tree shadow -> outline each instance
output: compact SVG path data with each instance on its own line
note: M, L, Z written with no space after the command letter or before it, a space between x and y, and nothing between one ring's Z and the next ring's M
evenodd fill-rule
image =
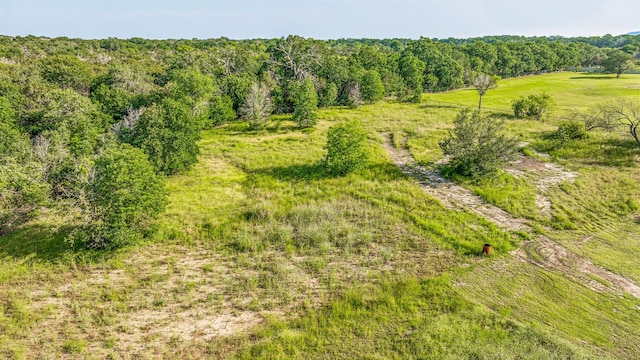
M375 163L370 165L366 168L361 171L361 172L366 178L382 182L389 181L395 181L400 180L408 178L399 167L393 163L387 162L382 163Z
M618 167L633 167L637 166L636 156L640 155L640 150L634 140L630 139L618 139L610 138L602 139L568 140L563 142L553 137L556 132L549 132L542 135L543 142L538 150L545 153L551 154L553 153L560 154L560 157L572 159L584 165ZM564 152L567 156L563 155Z
M471 106L468 106L455 104L443 103L435 103L427 101L427 102L420 105L419 108L422 109L455 109L457 110L469 107Z
M636 156L640 155L640 150L634 140L623 140L605 139L607 140L598 141L597 143L601 152L601 156L596 159L598 165L616 166L623 167L632 167L636 166Z
M6 236L0 237L0 258L7 257L17 259L32 259L49 262L59 262L61 258L66 257L75 253L71 245L65 242L65 237L76 227L67 225L60 227L56 226L36 224L32 225L27 225L22 226Z
M307 164L296 164L287 166L283 166L260 169L255 172L270 176L276 179L284 181L312 181L325 179L335 177L334 175L328 173L322 165L323 164L319 163Z
M314 128L301 128L294 123L289 121L277 120L272 120L265 127L257 129L251 129L249 125L246 121L238 121L230 122L221 127L220 128L230 135L278 135L287 134L295 131L310 132L314 130Z
M597 74L599 75L594 75L588 76L590 75L584 76L578 76L570 77L571 80L607 80L614 79L618 78L614 75L608 74Z
M329 173L325 168L321 162L310 164L297 164L277 167L265 168L252 172L256 174L266 175L282 181L296 182L303 181L315 181L343 177L348 175L338 175ZM364 168L355 172L367 179L374 179L378 181L393 181L401 179L405 177L401 169L394 164L390 163L373 163Z
M490 117L497 119L506 120L519 120L521 119L515 116L515 115L511 113L501 112L495 112L490 114Z

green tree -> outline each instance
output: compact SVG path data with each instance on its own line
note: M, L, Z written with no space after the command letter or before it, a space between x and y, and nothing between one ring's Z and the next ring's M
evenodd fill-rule
M159 104L155 104L145 110L132 130L124 134L124 140L142 149L147 155L150 161L158 171L168 175L178 173L187 169L196 162L199 151L197 144L199 137L200 123L198 119L193 116L190 108L185 104L167 98Z
M214 95L209 102L209 112L210 126L216 126L232 120L236 119L237 115L233 108L233 101L229 96L225 95Z
M252 85L254 82L249 74L242 73L238 74L234 74L226 77L223 85L224 94L228 95L232 99L233 103L233 108L236 112L240 113L240 109L245 102L247 97L251 91Z
M0 97L0 233L9 232L27 215L40 204L46 200L51 189L42 178L42 165L35 160L31 153L29 137L21 132L16 125L17 116L7 99Z
M319 105L325 107L335 105L336 101L338 97L338 89L336 84L330 81L321 91L319 99Z
M134 243L152 229L153 223L166 206L168 193L165 187L165 182L163 177L156 174L146 155L143 151L126 144L109 148L96 159L94 176L90 184L90 198L93 224L88 227L84 241L85 245L91 248L101 249L114 248Z
M47 101L36 110L32 112L28 118L21 121L31 134L34 154L42 163L42 178L50 184L56 197L73 198L78 196L83 190L80 180L87 176L88 170L86 165L102 142L103 136L110 121L109 117L97 110L96 106L86 97L79 94L71 89L63 89L55 88L46 93Z
M308 78L301 82L295 82L290 85L290 95L292 100L294 111L292 116L292 120L297 123L299 127L304 128L314 126L316 123L318 97L313 83L311 79Z
M404 97L411 102L420 102L423 90L424 72L426 67L425 63L421 61L409 51L403 51L399 60L399 71L408 89L408 94Z
M449 172L468 177L478 178L492 174L515 158L517 151L517 140L506 136L502 133L503 123L481 115L480 111L471 112L468 108L459 113L454 123L455 127L446 139L439 143L444 155L451 157L446 167Z
M104 114L100 113L96 107L87 97L80 95L69 89L64 90L54 89L47 94L49 98L32 129L36 129L34 135L41 134L51 139L59 138L75 157L92 155L98 143L100 135L104 131L109 120Z
M55 55L45 57L40 60L38 64L42 78L49 83L56 85L65 89L69 88L82 93L88 92L92 74L89 65L83 62L74 56L66 55Z
M128 113L129 109L139 107L139 98L132 94L124 90L108 86L104 84L99 84L91 93L91 98L97 105L102 112L111 116L114 120L119 121L124 119Z
M209 116L208 102L216 90L211 77L204 75L196 69L192 68L176 70L169 84L169 95L175 100L191 107L192 115L199 118L203 123L205 118Z
M37 162L32 160L28 161L17 161L16 159L4 154L0 154L0 233L13 231L14 226L18 224L40 205L44 204L48 198L51 188L47 183L42 180L41 171L41 165Z
M343 175L362 168L366 166L369 160L369 154L366 148L367 135L360 120L353 120L340 123L330 128L328 132L326 147L327 153L323 163L328 173L335 175Z
M603 66L606 72L616 73L617 77L619 78L621 74L625 71L633 68L633 57L621 50L617 49L611 51L607 54L607 58L603 61Z
M376 70L367 70L364 74L360 83L361 84L360 88L363 100L368 103L374 103L380 100L384 97L384 85L379 74Z
M17 115L11 105L10 101L4 97L0 97L0 155L13 158L19 161L26 160L30 154L28 143L28 137L21 133L20 130L16 124Z
M132 109L136 109L145 105L147 98L154 88L151 77L142 69L138 66L128 66L116 64L111 66L106 74L95 79L91 88L90 98L96 103L101 111L111 116L117 121L123 120Z

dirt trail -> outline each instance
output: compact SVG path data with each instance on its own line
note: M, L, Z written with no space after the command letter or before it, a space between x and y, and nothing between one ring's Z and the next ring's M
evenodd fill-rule
M640 299L640 286L631 280L600 267L572 252L553 240L545 236L540 236L535 239L523 242L520 248L512 252L515 259L561 273L585 284L595 291L624 291ZM485 203L481 198L470 191L445 179L437 172L417 165L407 150L403 148L398 149L392 146L390 142L385 142L383 145L396 165L406 174L418 180L419 185L423 190L439 200L449 208L459 210L469 209L506 230L531 230L526 219L518 218L493 205ZM528 171L537 175L532 181L536 181L536 189L542 193L564 181L575 178L577 174L565 171L557 165L538 161L525 156L522 156L507 170L517 176L527 176ZM544 195L539 195L541 212L551 214L551 204L549 198ZM388 140L390 134L382 134Z
M540 236L534 240L526 241L522 243L520 248L511 253L517 260L533 264L551 270L559 271L585 283L592 289L596 291L606 291L610 289L615 289L624 291L636 297L640 298L640 286L631 280L600 267L561 246L560 244L545 236Z
M417 179L421 188L428 193L441 201L447 208L458 210L470 210L494 223L505 230L527 230L526 219L516 218L500 208L487 203L481 198L469 190L446 179L436 171L429 170L421 166L417 165L407 150L394 148L391 144L385 142L384 146L392 159L402 170L406 174Z

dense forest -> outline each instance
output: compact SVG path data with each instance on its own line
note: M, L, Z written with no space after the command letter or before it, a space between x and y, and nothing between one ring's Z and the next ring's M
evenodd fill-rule
M530 38L506 36L471 39L391 39L387 40L349 39L322 41L294 36L279 39L234 41L225 38L205 40L149 40L138 38L93 40L0 36L0 234L9 232L41 207L65 206L78 212L84 224L67 236L72 246L102 249L118 247L136 241L152 230L154 220L167 204L164 177L185 171L197 161L199 132L236 119L246 120L248 130L261 129L272 114L292 114L292 118L301 128L314 126L317 107L344 106L354 107L390 96L400 101L419 102L423 92L439 92L472 85L477 75L488 74L504 78L582 68L621 74L640 59L640 36L608 36L580 38Z

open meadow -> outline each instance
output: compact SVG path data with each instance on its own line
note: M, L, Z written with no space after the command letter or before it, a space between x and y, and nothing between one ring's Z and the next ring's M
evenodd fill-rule
M443 155L438 144L451 131L456 114L464 107L477 107L478 93L472 88L424 95L419 105L390 100L355 108L335 107L319 110L317 127L300 130L287 114L273 116L264 130L250 130L244 121L234 121L201 133L199 162L192 168L168 179L169 204L154 235L140 244L108 253L73 250L64 238L79 220L73 211L45 209L13 233L0 239L0 359L119 358L289 358L552 359L640 359L640 149L626 132L591 131L588 139L559 142L550 135L574 112L621 98L640 101L640 74L608 75L565 72L503 80L483 97L483 112L505 122L507 131L520 141L519 159L498 175L478 182L440 180L436 171ZM358 118L365 126L372 161L365 169L342 177L328 175L322 167L328 128L342 121ZM510 101L545 91L556 102L556 111L539 121L514 118ZM492 245L491 256L480 255L485 242Z

